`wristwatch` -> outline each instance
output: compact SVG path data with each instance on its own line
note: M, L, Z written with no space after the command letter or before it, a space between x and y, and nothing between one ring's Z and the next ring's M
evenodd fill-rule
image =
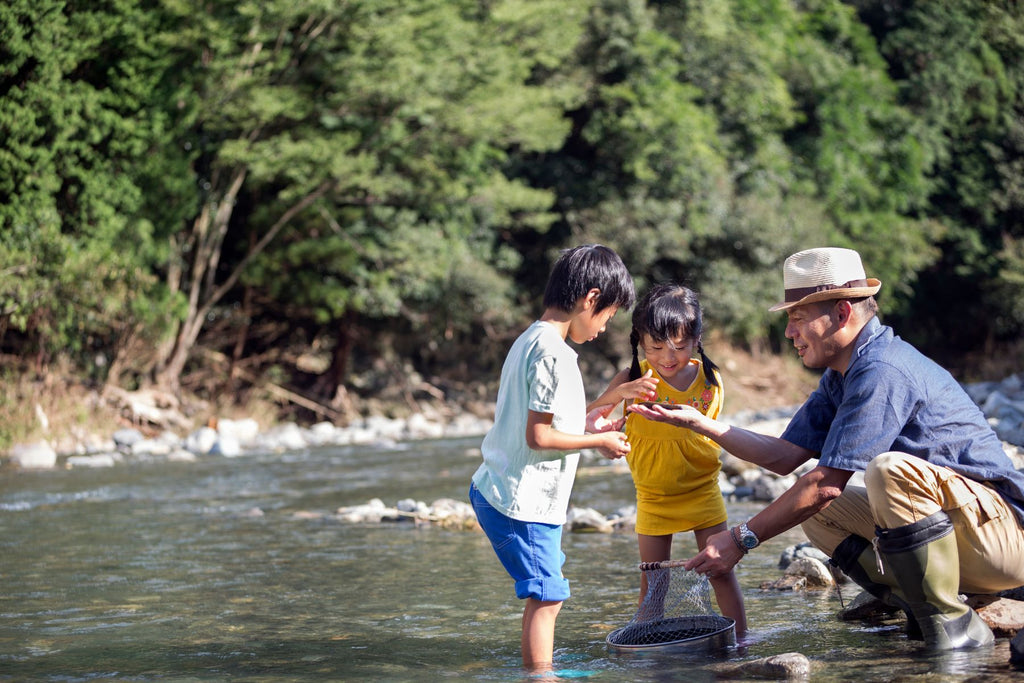
M748 527L746 523L741 523L738 528L739 541L745 550L745 552L755 548L760 544L760 542L756 535Z

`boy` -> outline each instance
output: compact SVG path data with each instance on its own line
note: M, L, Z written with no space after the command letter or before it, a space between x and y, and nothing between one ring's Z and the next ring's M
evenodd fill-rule
M552 269L543 299L544 313L514 343L503 365L494 424L482 442L483 462L474 475L469 494L479 521L501 561L514 580L517 597L525 600L521 642L523 666L533 674L551 670L555 621L563 601L570 595L568 582L562 575L561 535L581 448L597 449L609 460L627 455L629 447L624 434L615 430L586 435L587 403L576 353L566 342L567 338L580 345L597 337L620 307L629 309L635 302L635 288L623 262L613 250L600 245L585 245L564 251Z

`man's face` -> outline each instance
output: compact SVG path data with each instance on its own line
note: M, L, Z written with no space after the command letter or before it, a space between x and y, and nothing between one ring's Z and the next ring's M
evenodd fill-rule
M840 329L833 314L836 301L826 301L813 303L789 309L785 336L792 341L805 366L809 368L819 369L829 367L835 359L841 347L835 336Z

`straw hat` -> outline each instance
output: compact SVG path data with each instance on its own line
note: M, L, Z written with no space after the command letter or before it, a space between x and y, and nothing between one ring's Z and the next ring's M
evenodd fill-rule
M769 311L779 311L819 301L870 296L878 292L882 283L878 280L866 277L859 254L854 250L828 247L801 251L787 258L784 264L784 278L785 300L771 307Z

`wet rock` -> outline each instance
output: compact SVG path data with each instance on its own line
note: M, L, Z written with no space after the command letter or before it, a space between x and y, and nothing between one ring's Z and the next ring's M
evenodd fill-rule
M637 512L636 505L621 508L615 511L608 517L608 521L616 532L626 532L631 533L635 531Z
M779 476L766 472L753 483L753 499L758 501L771 502L775 500L795 484L797 477L794 475Z
M828 588L834 586L835 582L827 566L819 560L812 557L801 557L796 559L786 568L784 576L791 576L802 577L806 580L805 587L810 588Z
M443 498L433 502L430 508L430 513L432 522L444 528L463 529L470 529L479 528L475 513L471 505L463 501L447 498Z
M380 498L374 498L366 504L339 508L336 512L338 518L344 521L354 523L378 523L387 520L396 520L400 518L397 508L388 508Z
M838 618L842 621L869 621L873 622L880 621L903 612L900 608L886 603L866 591L862 591L844 608L838 614Z
M11 451L10 456L11 462L22 469L51 469L56 465L57 455L56 451L44 440L36 443L15 445Z
M823 552L816 548L808 541L787 548L782 552L778 566L780 570L785 570L795 559L809 557L817 560L820 562L827 564L830 558Z
M967 599L967 604L975 610L989 626L996 637L1012 637L1024 628L1024 602L1017 601L990 595L977 595Z
M807 587L807 577L796 575L786 575L781 578L776 580L762 582L759 587L763 590L789 591L802 590Z
M791 652L754 660L748 661L733 665L724 665L713 667L716 674L723 678L745 678L787 680L807 680L811 675L813 666L811 660L804 655L799 653Z
M198 455L208 455L218 439L216 430L208 426L204 426L190 433L186 438L184 444L185 449Z
M112 467L119 463L121 459L120 455L110 454L97 454L93 455L81 455L69 456L65 461L65 467L70 468L97 468Z
M600 513L590 508L585 508L571 507L568 512L566 527L570 532L589 532L610 533L614 530L614 526Z
M130 451L135 444L144 440L145 436L138 429L130 428L117 430L113 433L112 438L115 444L118 448Z

